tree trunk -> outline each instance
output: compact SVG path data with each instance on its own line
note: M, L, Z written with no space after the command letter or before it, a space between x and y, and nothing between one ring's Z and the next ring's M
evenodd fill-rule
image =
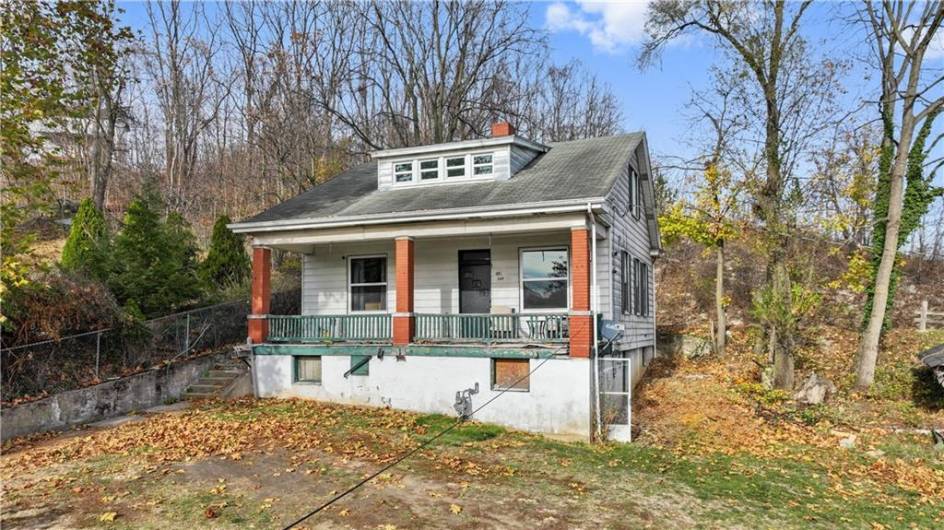
M769 344L771 356L773 363L773 384L774 388L790 390L794 385L794 363L792 330L786 328L787 315L778 315L775 318L769 333ZM792 297L789 272L782 253L778 251L773 254L771 290L775 306L788 312L792 307Z
M720 356L724 355L726 346L726 334L727 324L724 303L724 269L725 259L724 242L722 241L718 246L716 252L715 302L717 324L715 336L715 348L716 354Z
M856 371L856 388L867 389L873 383L880 339L890 291L891 278L897 257L898 243L904 197L904 180L909 150L901 147L911 145L914 124L914 120L906 113L902 128L894 163L890 177L888 215L885 227L885 237L881 259L875 278L873 301L868 322L862 334Z

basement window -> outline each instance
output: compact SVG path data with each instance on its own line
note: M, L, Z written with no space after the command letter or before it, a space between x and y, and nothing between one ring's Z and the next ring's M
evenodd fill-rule
M294 374L293 382L298 383L321 384L322 380L322 365L320 356L297 356L292 358L294 359Z
M492 381L491 388L494 390L502 390L528 392L530 388L530 359L514 359L492 358Z

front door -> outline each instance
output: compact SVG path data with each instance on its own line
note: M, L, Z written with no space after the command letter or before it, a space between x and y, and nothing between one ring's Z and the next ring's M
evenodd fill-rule
M459 250L459 313L489 313L491 309L491 273L490 250Z

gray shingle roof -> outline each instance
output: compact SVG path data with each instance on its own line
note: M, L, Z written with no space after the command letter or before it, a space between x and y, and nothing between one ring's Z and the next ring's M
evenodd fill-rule
M346 218L384 214L411 213L522 204L567 200L599 198L606 195L643 137L642 132L548 144L551 150L539 156L509 180L377 190L376 161L354 167L311 189L240 223L264 223L282 221Z

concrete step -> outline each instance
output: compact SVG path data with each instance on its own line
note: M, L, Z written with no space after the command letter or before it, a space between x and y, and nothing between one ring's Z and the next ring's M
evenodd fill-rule
M225 385L209 384L203 384L199 382L191 386L188 390L188 392L191 391L201 393L215 393L223 389Z
M200 379L196 384L212 384L225 385L231 382L239 376L234 374L235 375L221 376L205 376Z
M217 377L224 378L222 377L230 378L234 378L242 375L243 371L239 370L226 370L212 369L207 372L206 376L215 378Z
M189 390L183 394L183 399L211 399L217 397L215 393L195 392Z

